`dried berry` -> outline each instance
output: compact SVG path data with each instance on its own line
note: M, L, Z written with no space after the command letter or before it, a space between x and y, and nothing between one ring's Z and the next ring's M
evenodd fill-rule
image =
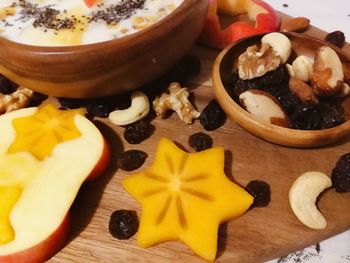
M290 89L282 89L276 93L275 96L281 104L285 111L289 114L293 113L295 110L297 106L301 104L301 101L288 90Z
M113 212L110 219L109 224L109 231L113 237L123 240L131 238L138 230L139 224L139 222L136 211L126 210L118 210L114 212Z
M119 158L117 162L119 168L126 171L132 171L137 169L141 167L145 161L148 156L145 152L138 150L130 150L125 152L119 157Z
M324 129L331 128L341 124L345 122L344 109L341 105L334 105L327 103L321 102L319 106L321 111L322 119L321 128Z
M133 144L137 144L148 138L151 134L152 130L152 127L147 121L143 120L138 121L138 122L131 124L127 126L124 132L124 137L127 141L128 143Z
M30 99L29 107L35 107L39 106L42 102L48 98L48 96L47 95L36 92L35 91Z
M211 100L207 106L205 107L200 116L200 122L204 128L206 130L210 131L214 130L218 128L224 124L226 119L226 115L219 105L216 101L217 100Z
M306 103L298 105L295 111L291 117L292 124L294 129L307 130L316 130L321 128L321 124L322 120L321 117L321 113L317 105Z
M343 155L338 161L335 168L333 169L332 174L332 182L333 186L337 192L342 193L346 192L350 192L350 153L346 153L348 154Z
M339 31L335 31L330 33L326 36L325 40L328 42L341 48L344 45L345 41L345 36L343 32Z
M62 98L58 98L58 100L62 107L68 109L76 109L84 106L84 100L80 99Z
M4 76L0 74L0 93L4 94L5 95L10 94L16 91L18 87L19 86L8 79Z
M89 101L85 106L87 111L89 115L96 117L107 118L112 110L109 106L109 105L104 103L97 100L91 100L93 101Z
M246 187L247 192L253 196L254 197L254 201L253 202L252 207L266 207L269 203L271 199L271 193L269 184L263 181L254 180L254 181L249 182L247 186Z
M200 132L193 134L189 137L189 141L188 142L191 147L196 151L198 152L211 148L213 145L213 139L208 135L204 133Z

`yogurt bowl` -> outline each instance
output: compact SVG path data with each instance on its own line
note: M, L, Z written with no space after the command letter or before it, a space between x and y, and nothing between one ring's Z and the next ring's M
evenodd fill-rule
M42 42L39 35L39 40L26 43L20 37L16 38L5 34L0 34L0 73L18 84L49 95L73 98L99 97L133 90L162 75L182 57L193 45L203 26L207 10L208 0L177 0L178 6L168 14L160 18L150 26L137 28L128 34L120 34L116 39L108 40L110 36L106 36L106 30L101 30L101 39L96 35L96 43L91 43L91 33L81 44L67 45L58 42ZM118 28L123 21L118 21L107 26ZM30 39L33 34L29 34ZM45 33L42 38L46 37Z

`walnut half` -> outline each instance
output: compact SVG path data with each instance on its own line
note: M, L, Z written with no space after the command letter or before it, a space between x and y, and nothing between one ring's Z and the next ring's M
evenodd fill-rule
M272 49L268 44L263 43L261 46L260 51L257 45L251 46L247 48L246 52L240 55L238 61L238 67L239 77L244 80L251 79L262 76L266 73L273 70L277 69L281 62L281 59L277 52Z
M19 87L14 93L7 95L0 95L0 114L3 114L4 112L8 112L23 108L29 105L30 99L33 95L33 91L27 88Z
M181 88L181 84L175 82L170 84L168 88L168 92L162 93L161 97L156 97L153 103L153 109L155 110L156 114L164 117L169 109L176 111L182 121L183 120L186 124L192 124L193 120L199 117L200 113L196 111L191 103L188 98L189 97L189 93L187 88Z

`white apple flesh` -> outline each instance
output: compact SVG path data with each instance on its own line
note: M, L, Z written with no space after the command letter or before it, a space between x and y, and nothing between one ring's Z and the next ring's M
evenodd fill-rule
M38 161L29 152L21 152L8 155L7 150L15 139L16 133L12 125L12 119L33 115L38 108L29 108L19 110L0 116L1 137L0 144L0 159L5 161L0 169L0 185L14 185L17 181L19 185L24 184L21 195L11 211L10 218L11 225L15 233L14 239L8 243L0 246L0 262L40 262L47 259L57 252L62 246L62 242L51 242L59 237L65 238L67 230L67 217L71 206L81 186L85 180L95 177L96 172L101 172L108 162L109 152L106 142L100 132L91 121L80 115L75 116L75 124L82 135L78 138L58 144L47 158L42 161ZM14 159L22 160L27 166L32 163L34 168L23 171L16 177L8 177L2 170L13 169ZM6 166L6 162L9 158L13 161ZM20 169L22 163L17 163L18 167L15 169ZM34 256L34 260L30 260L30 255Z

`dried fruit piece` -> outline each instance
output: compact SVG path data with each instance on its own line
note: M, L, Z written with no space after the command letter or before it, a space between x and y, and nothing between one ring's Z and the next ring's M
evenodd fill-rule
M303 103L303 104L298 105L295 110L291 116L292 127L295 129L306 130L317 130L321 128L321 125L322 121L320 109L314 104L307 103Z
M327 221L318 209L316 205L316 201L318 196L327 188L331 187L332 183L330 178L326 175L322 173L318 172L307 172L297 178L290 189L289 194L289 199L291 207L293 211L299 220L304 224L310 228L315 229L324 229L327 225Z
M253 196L254 197L254 201L252 205L252 207L265 207L270 203L271 197L271 192L269 184L263 181L255 180L252 181L247 184L246 188L247 192Z
M5 95L11 94L11 93L15 92L18 87L19 86L8 79L4 76L0 74L0 93L4 94Z
M319 106L321 113L322 120L321 125L321 129L325 129L334 127L341 124L345 122L344 109L341 105L337 104L332 104L324 102L320 102Z
M239 98L240 100L241 106L245 109L250 113L264 120L269 122L269 123L285 127L289 127L290 125L287 114L284 111L278 100L268 93L260 90L250 90L241 94Z
M344 75L342 63L339 58L336 52L332 49L326 46L323 46L317 51L315 59L312 81L312 86L315 92L319 96L328 96L333 95L339 93L343 86Z
M238 61L238 67L239 77L244 80L252 79L263 76L267 72L275 70L280 65L281 61L279 56L270 46L266 44L261 44L260 51L257 45L248 47L244 53L239 56Z
M124 137L127 141L128 143L133 144L137 144L148 138L151 134L152 130L152 126L146 121L145 120L141 120L137 122L127 126L124 132Z
M214 130L218 128L224 124L226 120L226 115L225 113L217 102L216 100L211 100L207 106L205 107L200 116L200 122L204 128L205 130L210 131Z
M294 78L290 78L289 83L289 88L292 94L293 94L297 97L298 97L301 102L306 103L318 104L319 100L318 99L314 93L313 89L307 84L304 82L298 79Z
M343 32L339 31L335 31L328 34L327 35L325 39L328 42L341 48L344 45L345 41L345 36Z
M145 152L138 150L130 150L125 152L118 158L118 159L117 163L119 168L126 171L132 171L137 169L141 167L145 161L148 156Z
M283 64L287 62L290 56L292 50L292 46L290 41L289 38L282 34L277 32L273 32L266 35L261 39L262 44L267 44L271 46L273 50L275 50L280 57Z
M136 211L128 210L118 210L113 212L110 218L109 225L109 231L113 237L122 240L128 239L135 235L138 230L139 226L139 222Z
M313 72L314 60L306 56L302 55L300 56L299 56L293 61L292 65L293 67L294 77L305 82L307 82L311 80Z
M198 152L212 148L213 144L213 139L208 135L204 133L200 132L193 134L189 137L189 141L188 142L191 147L196 151Z
M282 22L281 31L284 32L302 32L307 30L310 24L310 20L308 18L302 17L297 17L288 20L283 23Z
M348 153L341 156L332 172L332 182L333 186L337 192L341 193L350 192L350 153Z
M200 113L196 111L191 103L188 98L189 97L189 93L187 88L181 88L181 84L174 82L169 85L168 92L162 93L161 97L156 97L153 102L153 108L157 115L164 117L169 109L176 111L181 120L182 120L187 124L192 124L193 120L199 117Z

